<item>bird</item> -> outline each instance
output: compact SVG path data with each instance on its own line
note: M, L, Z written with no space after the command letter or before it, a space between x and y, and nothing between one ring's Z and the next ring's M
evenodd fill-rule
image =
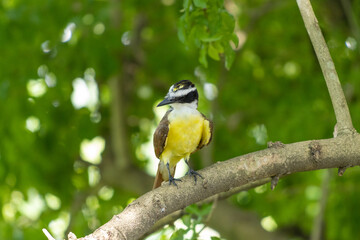
M207 145L211 142L213 134L213 122L203 114L197 110L199 95L194 83L188 80L181 80L171 86L166 96L157 106L158 107L169 105L171 106L161 120L154 133L153 140L155 154L159 160L158 168L153 187L153 189L159 187L163 181L169 181L169 185L177 185L176 181L182 180L174 178L176 164L182 159L184 159L189 168L187 175L193 175L196 184L197 176L203 178L200 174L193 170L189 165L190 155Z

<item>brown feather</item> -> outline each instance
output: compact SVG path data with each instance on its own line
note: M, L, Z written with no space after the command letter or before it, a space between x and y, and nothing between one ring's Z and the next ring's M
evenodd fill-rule
M163 182L163 178L161 173L160 172L159 167L158 165L157 175L156 173L155 180L153 185L153 189L160 187L162 182Z
M153 143L156 157L159 158L164 150L169 129L169 126L168 115L171 111L171 109L166 112L166 113L160 122L154 133L153 138ZM154 189L161 186L162 181L163 183L163 178L159 168L161 166L158 166L158 168L154 183L153 188Z
M160 122L154 133L153 138L153 142L154 146L155 154L157 158L161 158L160 157L165 147L166 143L167 135L168 135L169 127L168 114L172 111L170 108L170 110L166 112L166 113Z

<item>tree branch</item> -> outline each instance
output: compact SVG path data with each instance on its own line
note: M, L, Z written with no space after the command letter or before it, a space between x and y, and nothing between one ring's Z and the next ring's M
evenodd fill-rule
M208 203L211 203L217 200L222 200L227 198L237 193L244 191L246 191L267 183L267 182L271 181L271 178L264 178L266 179L261 179L241 186L239 187L233 188L226 192L222 192L218 194L214 195L199 202L196 204L200 205ZM165 225L173 223L176 220L184 215L185 213L184 209L180 209L165 217L156 222L156 224L151 228L149 232L146 233L146 235L149 235L154 232L165 226Z
M151 228L158 220L180 209L219 193L228 191L234 188L262 179L274 176L282 176L298 172L330 168L336 168L344 166L353 166L360 165L360 135L356 133L348 135L344 135L329 139L306 141L266 149L241 156L222 162L216 163L200 171L201 175L205 177L204 181L200 181L195 186L193 179L187 176L183 178L181 183L178 188L165 184L161 187L147 193L140 197L125 208L123 212L115 216L108 222L89 235L81 239L85 240L90 239L138 239L151 229Z
M334 64L318 23L318 21L314 13L313 9L309 0L297 0L297 3L304 22L305 26L310 38L315 51L323 73L332 102L337 122L338 130L339 134L351 133L355 131L352 122L348 107L346 101Z

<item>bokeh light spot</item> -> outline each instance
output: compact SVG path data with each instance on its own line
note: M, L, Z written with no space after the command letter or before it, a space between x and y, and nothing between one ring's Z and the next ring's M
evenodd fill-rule
M46 84L44 80L45 79L30 79L27 83L27 89L29 96L36 97L40 97L44 95L46 93L47 89Z
M41 44L41 48L44 53L49 53L51 50L50 46L50 42L51 41L47 40L45 41Z
M40 121L37 117L33 116L31 116L26 119L26 129L27 129L32 132L36 132L40 130Z
M83 160L93 164L99 164L101 161L101 154L103 151L105 147L105 141L103 137L97 136L91 140L85 139L81 142L80 149L80 154Z
M355 50L357 47L357 41L352 37L348 37L345 42L346 47L350 49L351 50Z
M89 185L93 187L94 186L99 183L99 182L101 178L101 176L99 168L95 166L89 166L88 169L88 179Z
M103 34L105 30L105 25L102 23L98 23L94 26L93 30L94 34L99 35Z
M254 138L255 138L257 144L262 145L266 143L268 137L267 132L267 130L264 124L258 124L250 129L250 131L249 135Z
M111 199L113 197L114 193L114 189L110 187L106 186L105 186L100 189L98 194L101 199L107 201Z
M261 219L261 223L260 221L262 228L263 226L263 229L269 232L272 232L276 230L278 226L276 222L275 221L272 216L268 216Z
M62 38L61 40L63 43L68 42L71 38L73 34L73 30L74 31L76 26L75 23L72 22L68 24L65 28L63 32Z
M129 31L128 31L124 32L124 33L121 38L121 41L125 46L130 45L131 41L131 35Z
M49 223L49 228L52 235L57 239L64 239L65 232L70 220L70 214L66 212L61 212L58 218L53 220Z
M85 25L91 25L94 21L94 16L91 14L87 14L83 16L82 20Z
M48 72L48 67L45 65L40 65L37 70L38 76L42 78L46 77L45 76Z
M59 198L56 196L50 193L47 193L45 196L45 201L48 207L53 210L58 210L61 206L61 202L60 198Z
M211 83L205 83L204 86L204 94L207 99L211 101L217 98L218 94L218 90L216 85Z
M52 72L48 73L45 76L45 83L46 83L48 87L55 87L56 85L57 80L56 79L56 75Z

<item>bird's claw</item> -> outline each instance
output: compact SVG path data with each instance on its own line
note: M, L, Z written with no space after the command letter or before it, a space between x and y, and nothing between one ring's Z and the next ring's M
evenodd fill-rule
M169 185L173 184L174 186L178 187L176 183L176 181L180 181L180 182L183 180L175 178L170 175L169 180Z
M196 171L190 168L189 167L188 173L187 171L186 175L189 175L194 177L195 184L197 181L197 176L198 176L203 179L204 179L204 177Z

